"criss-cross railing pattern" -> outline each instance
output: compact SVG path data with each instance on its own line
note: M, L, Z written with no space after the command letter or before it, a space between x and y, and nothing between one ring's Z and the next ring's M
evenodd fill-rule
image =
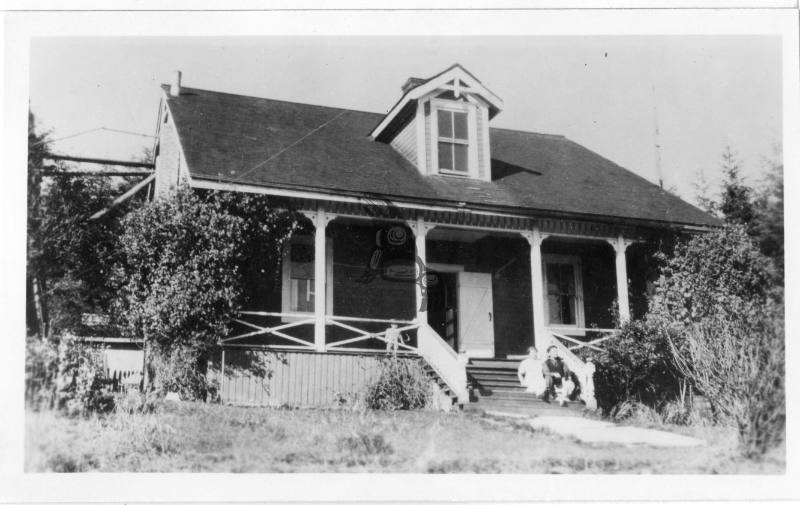
M343 350L375 351L381 349L352 347L353 344L379 341L385 343L385 350L416 352L416 331L419 325L415 321L390 319L379 319L337 316L326 316L326 322L329 326L343 330L357 336L341 339L326 343L326 350ZM355 326L364 324L383 329L370 331Z
M578 328L574 329L588 333L597 333L604 336L586 341L580 340L562 333L559 333L557 329L549 328L548 329L552 336L560 340L569 351L574 351L584 347L596 351L603 351L600 344L616 337L619 333L619 329Z
M278 343L274 346L289 349L314 349L313 338L309 339L296 335L292 335L287 331L309 326L312 331L316 318L302 313L284 313L253 311L239 311L239 316L232 321L248 330L220 340L222 344L228 344L260 336L273 336ZM268 321L278 319L278 324L269 326ZM267 323L257 324L253 321L260 321L267 318Z

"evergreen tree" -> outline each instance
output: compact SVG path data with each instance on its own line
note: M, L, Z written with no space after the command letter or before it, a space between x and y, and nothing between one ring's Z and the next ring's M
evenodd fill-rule
M754 217L755 213L752 188L746 185L740 174L740 162L729 146L726 146L722 156L723 180L721 202L719 208L725 221L732 224L738 224L749 226Z
M763 189L758 194L754 203L755 213L754 218L749 228L749 233L757 242L763 254L773 259L781 278L783 278L784 266L784 198L783 175L783 164L779 161L771 161Z

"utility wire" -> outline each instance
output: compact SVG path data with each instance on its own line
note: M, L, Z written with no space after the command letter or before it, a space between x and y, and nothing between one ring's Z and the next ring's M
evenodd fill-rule
M237 182L250 173L295 146L307 138L345 114L348 110L344 110L332 118L313 129L295 141L264 160L258 163L231 181L229 182Z
M102 130L116 133L120 133L139 136L151 138L157 138L153 135L151 135L123 130L109 128L103 126L83 131L63 137L55 139L48 139L42 140L31 145L36 146L42 144L47 144L55 142L72 138L94 132Z

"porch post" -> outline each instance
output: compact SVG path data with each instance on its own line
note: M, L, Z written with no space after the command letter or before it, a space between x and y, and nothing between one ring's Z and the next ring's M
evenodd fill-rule
M619 309L620 322L623 323L630 320L630 309L628 291L628 282L626 258L626 251L631 242L627 240L626 241L620 233L616 239L607 239L614 249L616 254L615 264L617 291L617 297Z
M541 245L543 241L547 236L540 233L538 227L534 227L532 231L523 232L522 235L526 238L530 245L530 257L532 301L534 336L534 345L540 348L547 343L548 339L545 327L543 276Z
M335 216L329 214L321 207L314 212L306 214L315 226L314 235L314 290L315 310L314 341L316 350L322 352L326 350L326 299L327 295L326 282L327 277L326 266L326 226Z
M416 256L415 261L416 275L417 281L415 287L416 316L418 323L427 322L427 307L423 306L424 292L424 288L423 284L425 281L424 277L427 263L426 250L426 238L428 231L433 227L425 223L424 219L420 216L414 221L409 222L409 226L414 230L415 238Z

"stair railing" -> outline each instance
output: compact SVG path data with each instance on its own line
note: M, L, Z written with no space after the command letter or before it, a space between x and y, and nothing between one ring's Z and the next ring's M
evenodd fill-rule
M570 371L574 372L581 386L581 398L589 410L596 410L597 406L593 376L596 369L594 363L590 361L585 362L562 343L560 339L565 337L553 332L548 332L550 342L547 347L554 346L558 349L559 355L564 361Z
M426 322L421 322L418 329L417 338L417 349L420 354L442 379L456 396L459 404L469 403L469 397L467 386L466 364L467 360L465 355L460 355L446 342Z

